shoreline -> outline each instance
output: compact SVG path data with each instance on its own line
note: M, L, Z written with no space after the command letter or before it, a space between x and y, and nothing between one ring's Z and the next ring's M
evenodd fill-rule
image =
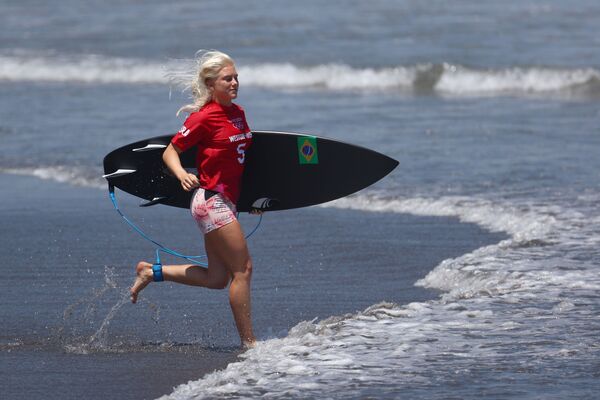
M5 398L27 397L43 393L46 398L154 398L171 392L174 387L225 367L238 358L237 337L228 306L226 291L212 291L175 285L151 285L143 291L141 304L135 306L125 303L116 313L102 337L104 350L82 354L65 351L65 343L83 343L95 333L115 303L132 282L135 263L140 259L153 259L153 249L119 219L106 194L94 188L78 187L28 176L0 174L0 185L11 193L0 207L0 215L4 222L2 249L9 254L0 288L7 300L4 312L9 323L3 338L1 351L7 356L2 371L11 384ZM413 286L415 281L424 276L443 260L501 240L505 235L486 232L475 225L462 223L451 217L418 217L410 215L312 207L265 215L261 228L248 242L256 265L253 283L253 315L255 330L260 340L284 336L290 328L305 320L320 319L357 312L384 300L401 304L438 298L437 292ZM139 209L138 199L118 194L120 206L152 236L185 251L201 247L196 228L185 211L167 207ZM256 224L252 216L243 215L240 219L248 231ZM142 375L151 379L142 389L135 382ZM68 394L56 385L56 379L69 383ZM3 346L12 341L26 343L22 346ZM31 371L38 377L34 386L31 382ZM64 317L70 306L74 316ZM63 337L53 337L58 329Z

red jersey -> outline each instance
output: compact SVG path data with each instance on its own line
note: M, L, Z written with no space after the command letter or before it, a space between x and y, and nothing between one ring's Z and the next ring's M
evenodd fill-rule
M187 118L179 132L172 138L171 143L183 152L197 144L196 165L201 188L222 193L230 199L233 203L237 203L241 188L241 179L244 168L245 152L251 144L252 135L248 126L243 109L234 103L229 107L223 106L215 102L209 102L198 111L193 113Z

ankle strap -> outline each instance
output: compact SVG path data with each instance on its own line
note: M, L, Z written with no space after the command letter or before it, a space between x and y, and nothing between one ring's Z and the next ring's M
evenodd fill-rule
M153 272L153 279L155 282L159 282L164 281L164 277L162 271L162 265L158 263L159 264L153 264L152 268Z

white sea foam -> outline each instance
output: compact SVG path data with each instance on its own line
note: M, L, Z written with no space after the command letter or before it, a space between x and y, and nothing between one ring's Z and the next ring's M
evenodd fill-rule
M436 90L443 93L457 94L498 93L508 92L513 93L529 93L552 92L576 88L593 83L600 83L600 71L591 68L573 69L544 68L538 67L526 68L520 67L480 70L467 68L462 66L444 65L444 72L435 86Z
M517 207L510 204L493 203L489 200L455 196L453 197L433 198L418 197L412 198L386 198L363 195L343 198L323 205L325 207L331 207L355 209L374 212L386 212L405 213L423 216L435 216L458 217L462 222L475 223L493 232L505 232L513 236L517 240L529 240L544 236L552 228L556 221L549 212L542 216L538 210L529 209L525 206Z
M490 69L480 69L448 64L427 64L373 68L358 68L343 64L331 64L304 66L287 63L239 64L239 70L244 85L277 89L313 89L343 91L422 91L437 92L447 95L490 95L508 93L519 93L528 94L582 90L588 93L597 93L600 85L600 71L593 68L566 69L547 67L514 67ZM93 55L70 56L49 54L35 55L28 53L16 52L12 54L0 55L0 81L25 82L47 82L108 84L113 83L136 84L168 84L168 75L177 76L189 65L186 60L151 60Z
M0 80L20 82L74 82L108 84L113 83L137 84L142 83L165 83L166 81L163 64L137 59L106 57L95 55L87 55L78 57L54 56L12 55L0 55Z
M57 181L55 182L66 183L76 186L102 189L106 189L106 181L102 179L99 172L96 176L95 172L83 167L67 166L42 166L38 167L10 168L0 168L0 173L18 175L31 176L46 180Z
M411 89L416 80L418 72L421 67L398 67L377 69L371 68L358 69L342 64L332 64L302 67L287 63L285 64L268 64L240 67L240 73L243 77L245 83L251 85L274 88L319 88L337 90L369 90L398 89Z
M464 197L388 199L376 196L360 195L327 204L326 206L369 211L455 217L466 222L476 223L488 229L506 232L510 236L507 240L443 262L417 284L445 291L439 300L403 305L381 303L356 314L297 324L285 338L267 340L242 355L242 361L179 387L164 399L239 398L285 398L289 397L322 398L395 397L400 393L387 392L387 382L404 382L402 395L410 397L410 388L458 379L472 368L497 368L508 371L528 370L531 375L549 357L584 357L598 346L594 333L600 326L594 308L585 305L580 296L594 295L600 287L595 261L581 262L575 253L572 260L566 255L575 241L581 249L580 236L599 238L591 222L598 216L557 207L511 203ZM519 365L514 365L512 351L526 351L528 356L519 358Z

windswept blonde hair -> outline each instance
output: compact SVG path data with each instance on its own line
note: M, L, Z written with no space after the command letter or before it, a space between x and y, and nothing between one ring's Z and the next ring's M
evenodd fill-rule
M199 50L196 55L191 65L185 69L187 70L173 71L167 75L172 84L183 87L184 91L190 90L193 102L183 106L177 111L177 116L182 112L190 113L196 112L211 100L211 94L206 83L209 80L217 78L222 68L229 65L235 65L231 57L224 53L216 50Z

